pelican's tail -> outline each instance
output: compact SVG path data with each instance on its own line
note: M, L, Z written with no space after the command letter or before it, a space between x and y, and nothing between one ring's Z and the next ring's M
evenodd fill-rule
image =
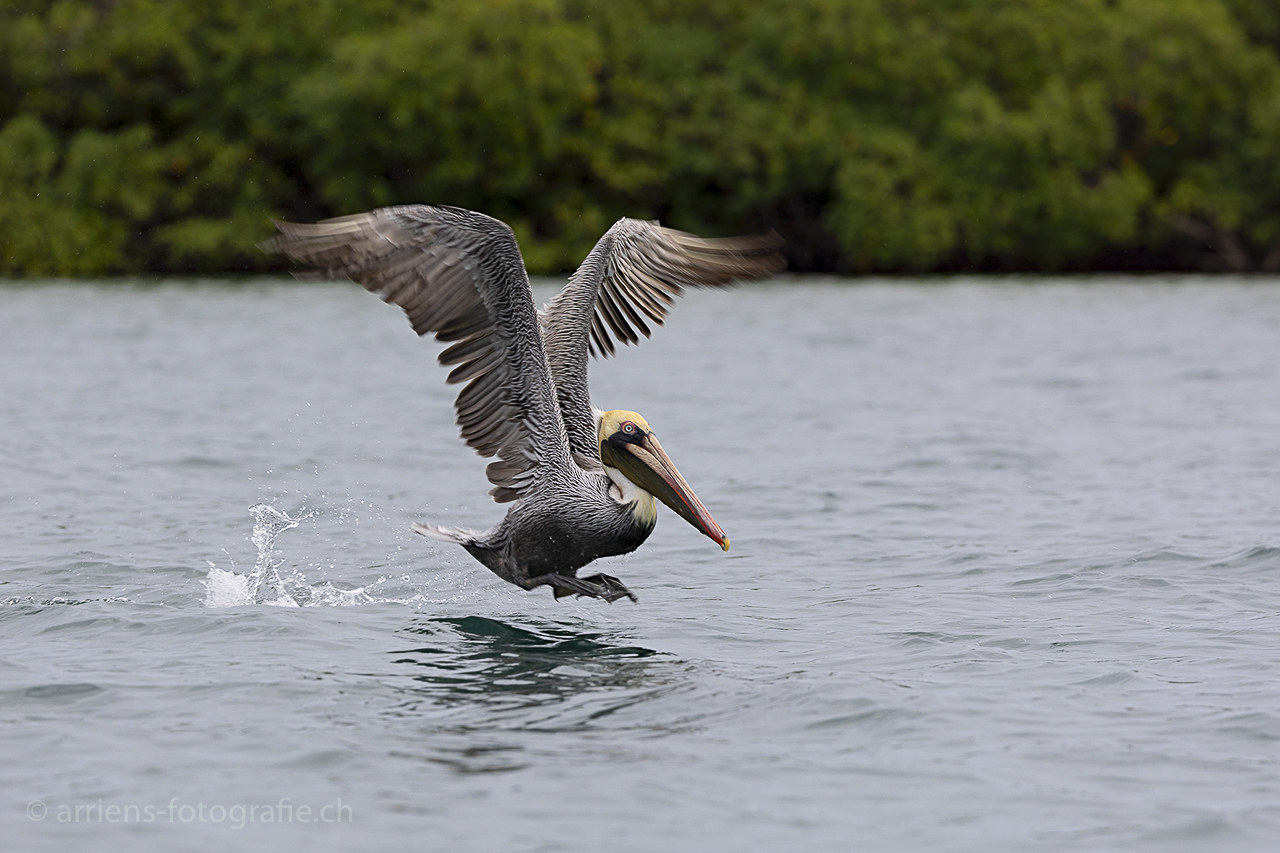
M474 531L456 528L440 527L419 523L414 523L411 528L416 532L427 537L441 541L462 545L471 545L476 543L477 539Z

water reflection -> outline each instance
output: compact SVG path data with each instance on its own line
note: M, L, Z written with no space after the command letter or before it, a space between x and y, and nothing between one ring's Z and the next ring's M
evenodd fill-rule
M411 668L410 683L404 690L411 696L396 709L399 714L457 715L471 731L510 729L551 731L586 730L608 725L604 719L628 707L668 694L682 683L680 667L672 659L648 648L615 644L607 634L586 631L566 622L531 622L516 626L490 617L425 618L402 630L403 636L427 642L391 652L395 664ZM477 707L489 712L476 718Z

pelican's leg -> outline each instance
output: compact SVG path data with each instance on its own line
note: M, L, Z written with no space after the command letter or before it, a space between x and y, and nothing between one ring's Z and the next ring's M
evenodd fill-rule
M611 602L624 596L630 598L633 602L638 603L638 598L616 577L601 573L581 579L587 582L594 582L607 591L602 597Z
M542 584L552 585L554 594L557 599L569 595L575 595L601 598L610 602L625 597L629 598L634 602L638 602L638 598L617 578L609 575L599 574L584 578L560 574L548 574L537 578Z

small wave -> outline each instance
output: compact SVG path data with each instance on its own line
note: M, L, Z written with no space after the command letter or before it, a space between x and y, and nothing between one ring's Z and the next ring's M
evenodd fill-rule
M60 606L78 606L93 603L132 603L131 598L115 596L82 599L62 597L40 598L29 595L24 596L13 596L0 600L0 607L21 606L30 606L38 608Z

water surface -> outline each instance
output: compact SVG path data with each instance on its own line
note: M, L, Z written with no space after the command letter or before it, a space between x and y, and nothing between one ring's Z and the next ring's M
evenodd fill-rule
M1266 850L1280 834L1280 533L1280 286L1265 278L866 282L802 279L687 295L652 341L592 370L595 403L640 411L734 543L727 555L670 512L640 552L600 564L638 593L641 603L562 600L504 585L461 551L411 534L413 520L484 528L504 511L487 499L482 461L460 443L435 344L416 339L400 314L352 285L279 281L5 285L0 299L0 830L19 849L181 849L684 850Z

